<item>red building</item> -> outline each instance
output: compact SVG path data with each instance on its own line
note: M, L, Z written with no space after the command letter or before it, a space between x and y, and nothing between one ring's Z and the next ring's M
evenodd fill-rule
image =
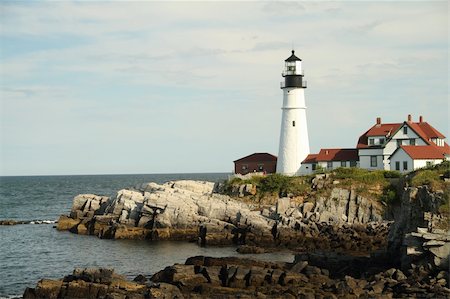
M248 156L239 159L234 161L235 169L234 173L244 175L253 172L275 173L276 171L277 157L268 153L255 153Z

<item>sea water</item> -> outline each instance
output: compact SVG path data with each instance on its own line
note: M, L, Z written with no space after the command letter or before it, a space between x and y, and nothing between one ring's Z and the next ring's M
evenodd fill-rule
M26 224L10 226L0 226L0 298L11 298L21 296L26 287L34 287L41 278L59 279L71 273L75 267L101 267L114 268L116 273L124 275L131 279L141 273L148 277L160 270L175 263L183 263L189 256L202 255L217 257L239 255L234 247L200 247L193 243L164 241L160 242L129 240L109 240L99 239L93 236L86 236L57 231L54 224ZM211 174L172 174L53 176L7 177L0 177L0 220L10 219L14 220L55 221L62 214L66 214L70 211L73 197L82 193L90 193L111 196L120 189L148 182L162 183L167 181L185 179L210 181L214 182L226 179L229 174L223 173ZM249 256L255 258L282 261L293 261L292 255L285 252Z

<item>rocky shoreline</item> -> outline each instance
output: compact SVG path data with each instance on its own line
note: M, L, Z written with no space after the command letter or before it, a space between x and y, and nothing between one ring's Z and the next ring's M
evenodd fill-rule
M446 286L449 274L443 270L438 273L435 282L420 278L417 271L408 277L401 270L393 268L371 275L357 278L342 273L335 277L329 269L318 267L308 260L300 259L294 263L281 263L265 262L241 258L215 258L198 256L187 259L185 264L177 264L165 268L150 277L140 274L132 281L127 280L110 269L75 269L72 274L65 277L61 280L41 280L35 288L28 288L24 294L24 299L45 298L198 298L361 298L448 298L450 291Z
M83 194L75 197L70 215L64 215L60 217L57 228L79 234L95 235L100 238L164 240L184 240L197 242L201 245L256 245L262 247L277 247L315 249L352 250L365 252L384 247L390 222L382 221L381 207L363 197L356 195L354 191L336 188L332 190L330 197L326 198L322 197L313 202L305 202L297 205L289 198L280 198L273 207L263 208L241 202L228 196L214 192L218 186L208 182L178 181L159 185L152 183L118 191L116 195L111 198L89 194Z
M432 192L427 186L403 188L399 207L392 220L386 222L384 209L381 203L361 196L353 190L334 187L329 194L298 202L288 197L279 198L273 206L260 206L248 204L219 193L220 185L208 182L177 181L160 184L150 183L119 191L112 198L90 194L75 196L70 214L61 216L56 228L74 233L113 239L180 240L196 242L201 246L237 245L240 253L260 253L285 248L297 253L294 263L271 263L239 258L192 257L183 265L175 264L151 276L144 272L131 282L113 273L111 269L77 269L70 275L61 280L41 280L36 287L25 291L24 298L204 298L212 297L225 298L387 298L391 297L446 298L450 296L449 279L450 232L448 215L439 214L438 208L442 201L442 193ZM238 190L252 190L251 186L244 186Z

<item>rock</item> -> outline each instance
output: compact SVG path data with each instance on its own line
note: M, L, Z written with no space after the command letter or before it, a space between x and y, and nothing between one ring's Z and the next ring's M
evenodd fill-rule
M307 265L308 267L308 262L306 261L300 261L295 264L294 264L290 270L293 272L301 273L303 269L305 269Z
M58 231L59 230L69 230L75 227L77 227L81 220L79 219L73 219L69 217L63 215L59 218L57 226Z
M236 251L242 254L260 254L265 252L265 249L260 247L254 246L244 245L242 245L238 247Z
M33 289L29 288L26 289L23 296L24 299L40 298L57 299L63 282L58 280L41 279L37 284L36 288Z
M392 277L396 280L399 281L401 281L407 279L407 278L402 271L397 269Z
M303 215L312 211L314 207L314 203L310 202L305 202L304 204L303 202L302 211Z
M290 198L286 197L282 197L284 198L279 198L276 205L276 213L279 213L277 214L282 215L286 213L286 212L290 207Z

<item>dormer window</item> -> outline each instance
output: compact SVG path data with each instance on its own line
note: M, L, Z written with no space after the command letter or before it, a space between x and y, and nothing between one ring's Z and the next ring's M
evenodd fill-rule
M373 138L370 138L369 141L369 145L374 145L375 143Z

